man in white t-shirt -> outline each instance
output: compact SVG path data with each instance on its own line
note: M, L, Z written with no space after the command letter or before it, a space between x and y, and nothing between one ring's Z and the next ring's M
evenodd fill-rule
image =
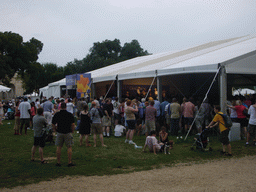
M27 133L27 128L29 127L30 119L30 111L31 107L30 103L29 103L27 98L24 98L24 101L20 103L19 107L18 108L19 112L20 110L20 135L22 135L22 130L25 123L25 136Z
M66 105L67 109L66 110L72 114L74 113L74 104L72 103L70 98L69 97L68 102Z
M113 111L114 117L115 125L117 125L119 120L121 119L119 111L120 104L117 97L116 99L115 97L115 101L111 104L113 104Z
M247 129L248 129L247 132L247 138L246 145L249 145L250 138L253 138L254 145L256 145L256 139L255 141L256 131L256 104L252 105L249 108L248 113L250 116L249 121L249 125Z

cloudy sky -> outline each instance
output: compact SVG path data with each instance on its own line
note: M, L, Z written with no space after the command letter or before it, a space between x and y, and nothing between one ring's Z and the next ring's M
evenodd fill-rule
M131 42L134 39L138 40L142 48L152 54L163 52L183 49L212 41L248 35L256 35L256 0L7 0L1 2L0 13L0 31L10 31L20 34L26 42L33 37L39 40L44 44L43 51L40 53L38 62L42 63L51 62L56 64L62 66L75 59L83 59L88 53L94 42L101 42L107 39L112 41L116 38L120 40L122 45L127 42Z

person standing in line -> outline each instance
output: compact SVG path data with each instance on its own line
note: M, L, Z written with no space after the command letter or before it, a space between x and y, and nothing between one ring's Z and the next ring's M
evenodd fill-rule
M114 125L117 125L119 120L121 120L120 115L119 109L120 107L120 102L118 101L118 97L116 97L113 103L113 107L114 121Z
M218 106L214 106L214 111L216 114L211 122L206 128L212 128L218 125L219 126L220 134L220 142L222 143L223 149L221 152L221 154L229 156L232 156L231 150L231 146L229 142L229 138L228 137L230 129L226 127L225 128L225 123L223 117L219 114L224 114L221 111L220 106L216 105ZM226 147L228 151L227 155L226 153Z
M40 99L36 99L35 103L35 107L38 109L40 106L41 108L39 100Z
M3 105L1 99L0 100L0 125L3 125L2 121L3 115L4 117L4 112Z
M34 137L34 144L31 150L31 161L33 161L35 160L34 157L36 150L37 146L39 146L39 152L41 161L41 165L42 164L48 163L44 160L43 155L43 149L45 146L45 138L43 134L43 128L47 126L47 122L44 116L43 115L43 108L38 108L37 113L33 118L32 121L33 119Z
M76 165L72 163L72 145L74 144L73 140L73 136L72 134L74 131L75 127L75 123L74 116L70 113L66 111L66 104L67 103L63 102L61 104L61 110L55 114L52 120L52 122L53 130L57 132L57 135L55 144L57 147L57 152L56 150L57 158L57 162L56 166L61 166L60 159L61 161L61 150L63 146L64 142L67 147L68 157L68 167L71 167Z
M229 107L229 111L230 117L233 122L237 122L237 114L236 109L230 108ZM231 104L232 106L236 106L236 100L232 100Z
M136 127L136 122L135 113L138 112L138 108L136 104L134 109L133 107L134 103L130 100L129 100L126 102L127 106L125 109L126 117L126 122L128 126L128 131L127 131L125 143L134 144L135 144L132 139L133 139L134 131Z
M152 100L149 102L149 106L146 107L145 114L145 135L148 136L148 134L152 131L156 129L155 118L156 120L157 111L154 107L154 100Z
M185 133L187 133L189 128L190 131L194 118L195 106L192 102L193 100L194 99L190 97L188 101L188 102L185 103L183 107L184 107L182 111L184 111L185 128Z
M52 121L52 111L54 111L54 106L52 102L52 97L51 97L41 105L44 110L44 116L46 119L49 127L51 125Z
M15 123L14 128L15 132L14 135L21 135L19 134L20 120L20 111L18 109L20 102L21 101L17 101L16 103L15 112Z
M166 96L164 99L164 100L160 105L161 117L160 124L161 128L162 126L166 126L165 108L169 103L167 100Z
M31 107L30 103L29 103L27 98L25 97L23 102L21 102L18 108L18 109L20 112L20 135L22 135L22 130L25 123L25 135L27 135L27 128L29 127L30 119L30 111Z
M244 111L248 112L248 108L247 108L243 105L242 104L241 100L237 100L236 103L237 105L234 106L228 105L229 108L234 109L236 110L237 114L237 122L240 123L240 134L241 140L247 139L246 138L247 134L247 130L248 122L247 118L244 113Z
M74 114L74 106L76 106L72 103L70 98L69 97L67 104L66 102L67 107L67 111L71 113L72 114Z
M31 113L30 112L31 116L30 119L31 125L32 130L33 128L33 117L36 115L37 111L36 106L35 108L35 103L33 102L29 103L31 104L31 111L30 109Z
M111 107L111 103L110 99L107 99L105 103L103 105L103 113L104 115L102 120L103 132L103 136L105 136L110 137L110 133L111 119L112 115L113 117L113 112Z
M171 105L170 103L171 119L171 135L179 136L178 135L179 129L179 123L181 111L181 107L176 98L173 98L172 101Z
M249 116L250 115L248 128L247 133L247 135L246 146L250 145L249 144L249 142L252 137L253 141L253 144L256 145L256 139L255 141L256 137L255 138L256 134L256 104L252 105L250 105L248 112Z
M97 105L95 101L92 102L92 107L90 111L91 121L92 119L92 126L91 124L93 134L94 142L94 147L96 147L96 141L97 143L96 138L97 140L96 135L99 134L99 136L101 143L102 147L106 147L108 146L104 145L103 136L103 131L101 123L101 119L98 108L97 109Z
M156 129L157 135L160 131L160 126L161 114L160 103L157 98L156 100L155 98L154 103L154 107L156 110L157 111L156 116L155 122L156 124Z
M198 101L200 100L196 101L195 112L195 123L197 130L198 133L201 133L203 129L204 122L206 111L205 113L205 109L200 101ZM209 124L208 122L207 126Z
M86 104L85 103L83 111L81 111L80 118L81 116L80 127L79 125L80 141L79 139L80 143L80 146L82 146L83 138L85 136L86 147L92 146L89 143L89 138L91 127L91 119L88 111L89 109L88 105Z

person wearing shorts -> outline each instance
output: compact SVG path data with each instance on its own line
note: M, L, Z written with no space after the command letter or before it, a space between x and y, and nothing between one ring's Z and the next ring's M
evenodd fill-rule
M30 119L30 111L31 107L30 103L29 103L27 98L24 98L24 101L20 103L19 107L18 108L19 112L20 110L20 135L22 135L22 131L24 124L25 126L25 136L27 133L27 128L29 127Z
M126 122L128 127L128 131L127 131L125 143L134 144L136 144L131 140L133 139L134 131L136 127L136 121L135 114L133 113L138 112L138 109L136 104L135 106L133 102L133 101L129 100L127 102L127 107L125 107L126 118ZM133 105L134 106L136 107L134 109Z
M219 114L223 114L224 113L220 112L220 106L216 105L218 106L214 106L214 111L216 114L211 122L206 128L212 128L218 125L219 126L220 134L220 142L222 143L223 149L221 152L221 154L224 154L228 156L232 156L231 151L231 146L229 142L229 138L228 137L230 129L226 127L225 128L225 123L223 117ZM228 151L227 155L226 153L226 147Z
M101 118L97 107L97 103L94 101L91 103L92 107L90 111L90 115L92 122L91 126L94 140L94 147L96 147L97 137L96 137L98 133L101 143L102 147L106 147L106 145L104 145L103 134L103 129L101 123Z
M72 114L66 111L66 103L62 102L60 111L55 114L52 120L52 122L53 130L57 132L57 136L56 139L55 144L57 147L57 152L56 150L57 158L57 162L56 166L61 166L60 160L61 158L61 147L62 149L64 142L68 149L68 167L71 167L76 165L72 163L72 145L74 144L73 140L73 136L72 134L75 128L74 117Z
M34 157L36 150L37 146L39 146L39 151L41 162L41 164L45 164L46 162L43 157L43 149L45 145L45 138L43 132L43 127L44 129L47 125L47 121L44 116L43 113L43 108L38 108L37 113L33 118L32 121L33 121L34 135L34 144L31 150L31 161L34 161Z
M252 104L249 108L248 113L250 115L248 128L247 133L247 138L246 145L249 145L250 139L253 139L253 144L256 145L256 139L255 141L256 137L255 138L256 134L256 104L253 105Z

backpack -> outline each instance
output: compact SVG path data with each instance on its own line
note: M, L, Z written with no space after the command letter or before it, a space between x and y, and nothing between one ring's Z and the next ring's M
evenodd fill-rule
M100 116L101 118L105 115L103 113L103 109L101 108L97 108Z
M220 115L221 115L224 121L224 126L227 128L231 128L233 123L232 122L231 118L229 118L231 117L225 114L221 114L217 113Z

